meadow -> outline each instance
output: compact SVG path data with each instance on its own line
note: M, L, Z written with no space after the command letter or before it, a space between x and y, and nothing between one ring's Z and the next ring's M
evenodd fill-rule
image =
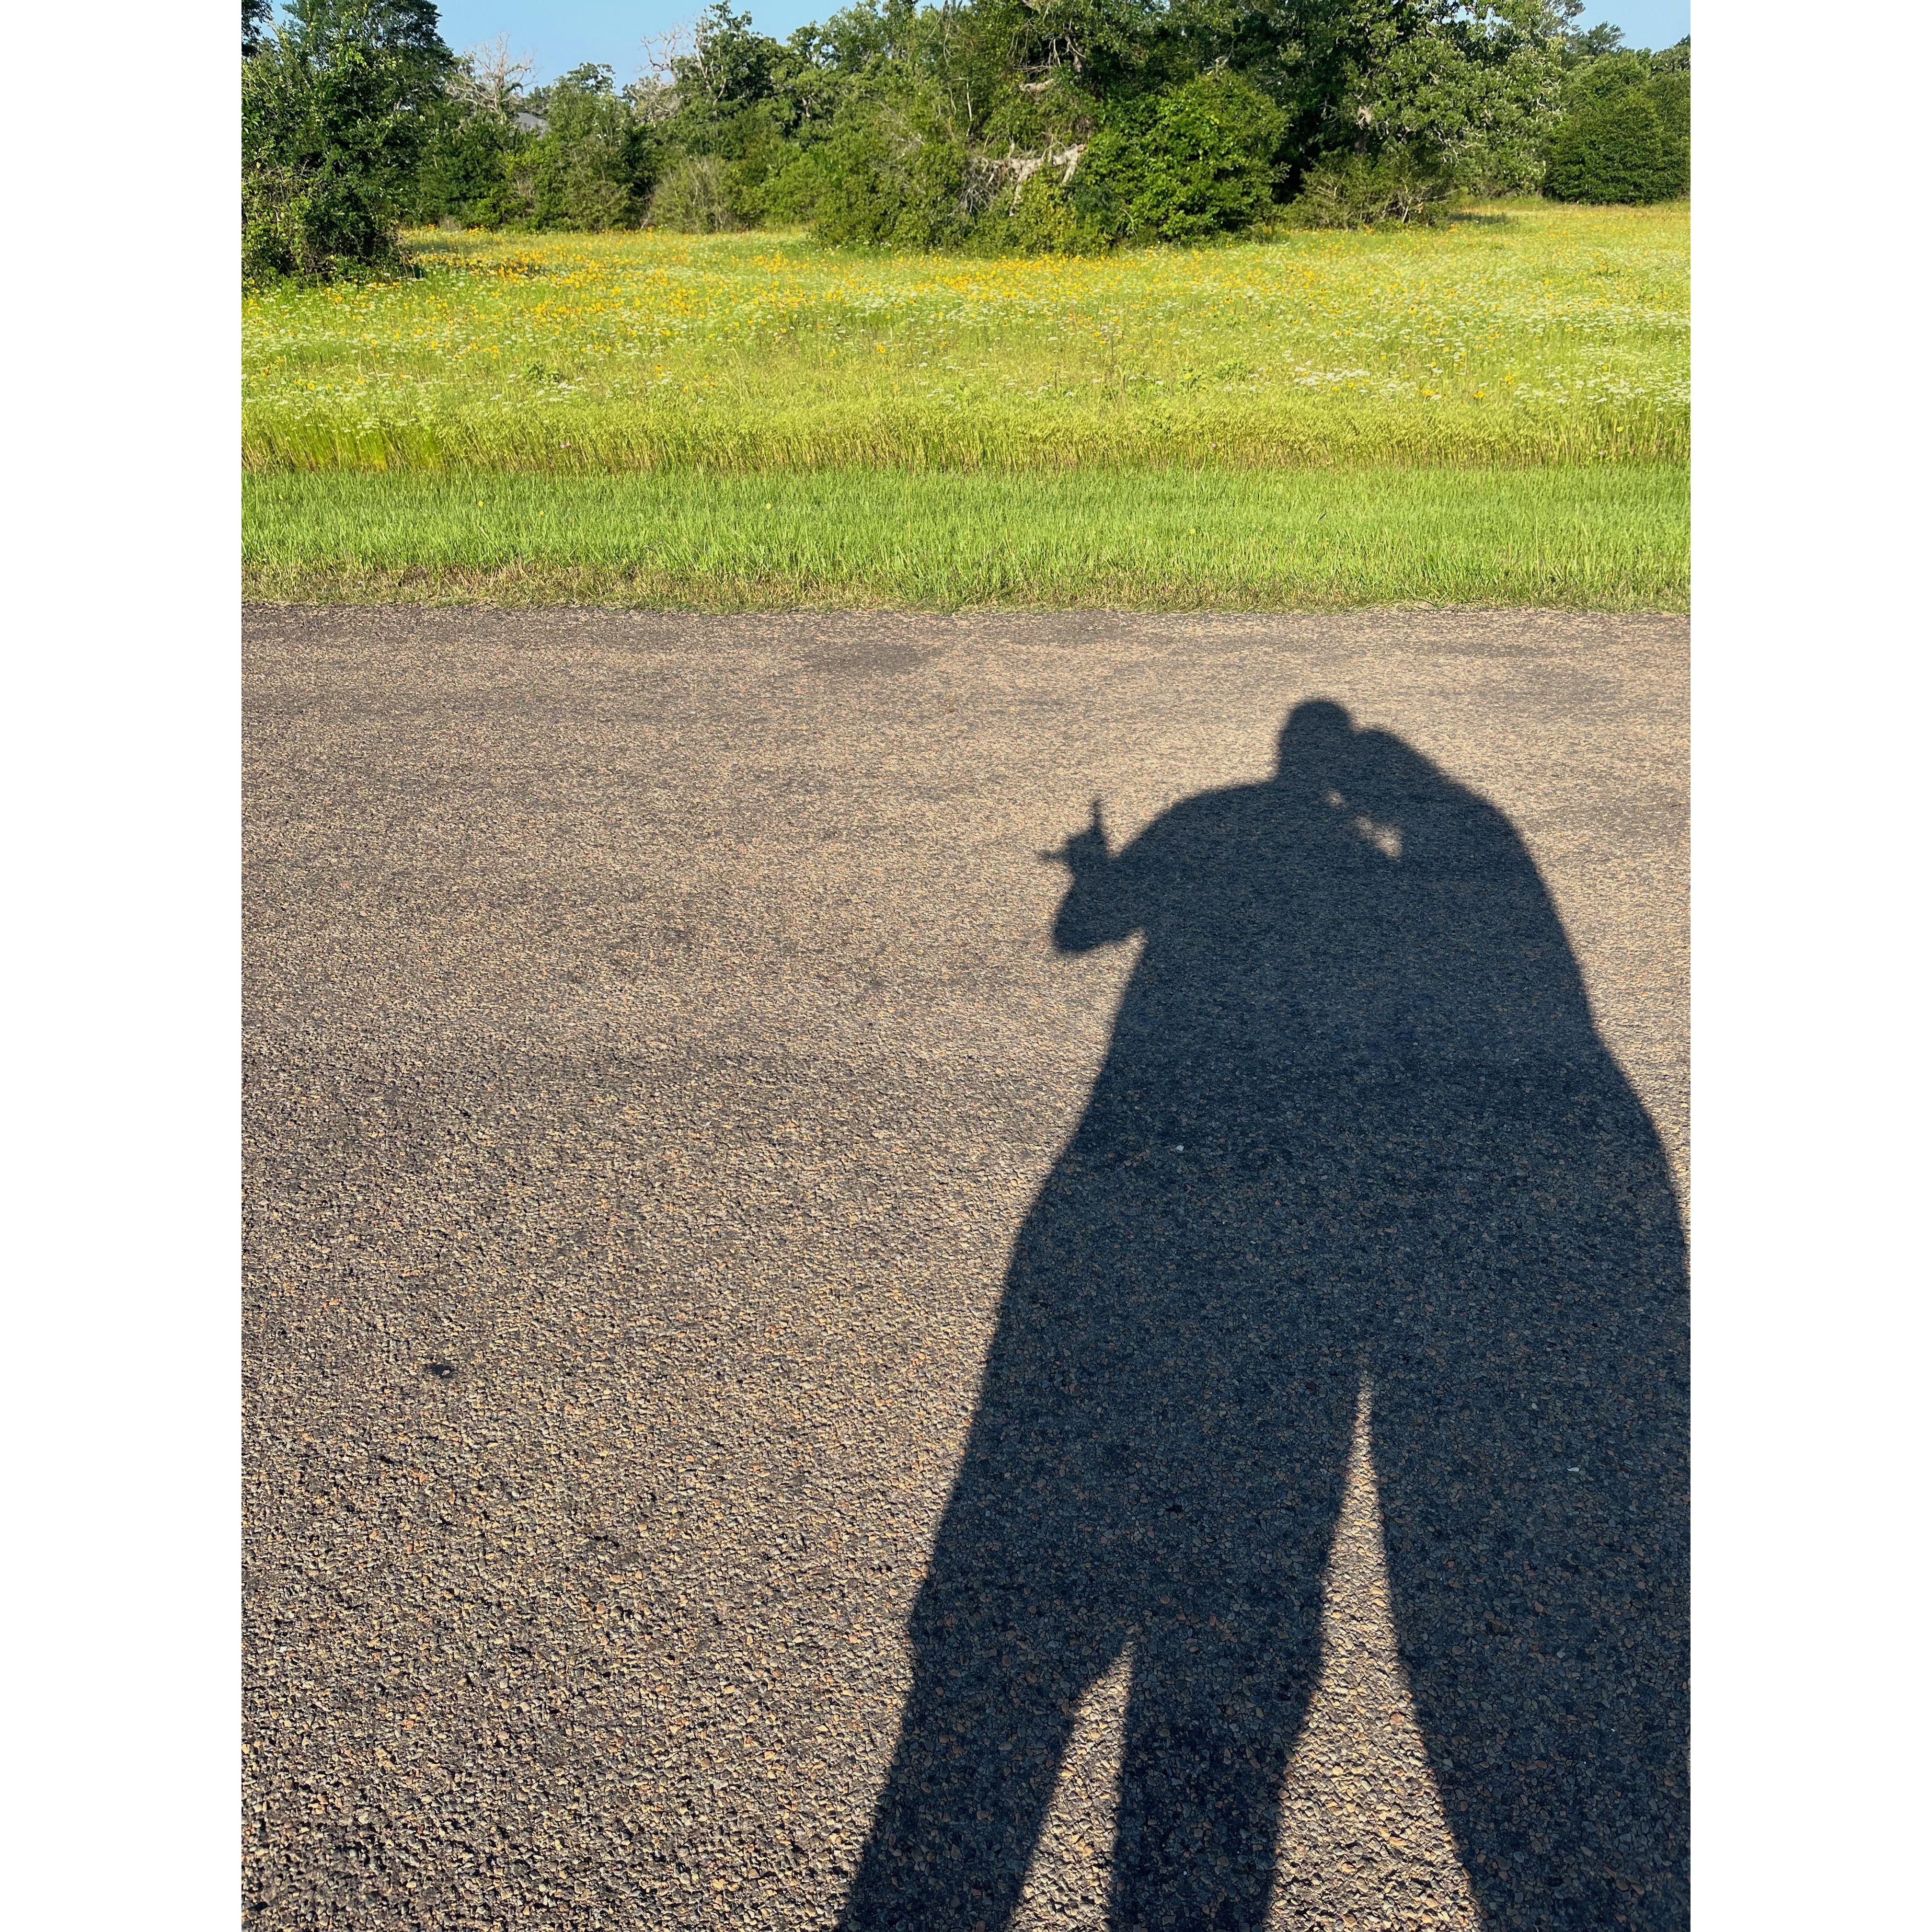
M1527 602L1650 608L1681 606L1688 588L1688 209L1569 208L1531 202L1478 212L1436 230L1313 233L1088 259L964 258L830 249L786 236L417 234L408 240L422 273L400 280L255 294L244 304L244 573L255 596L429 596L734 605L806 603Z

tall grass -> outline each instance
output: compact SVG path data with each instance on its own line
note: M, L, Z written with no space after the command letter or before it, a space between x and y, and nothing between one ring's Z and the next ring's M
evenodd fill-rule
M1426 232L1304 234L1196 250L1153 250L1100 259L979 260L823 249L796 236L648 235L412 237L424 274L403 282L255 296L245 308L244 462L249 470L771 472L877 468L1012 472L1178 466L1256 470L1406 464L1490 467L1682 462L1688 454L1688 217L1684 208L1589 209L1524 204Z
M332 472L250 477L244 485L244 573L250 595L268 600L599 604L712 609L980 606L1258 609L1404 603L1538 605L1616 610L1683 608L1688 595L1688 478L1682 466L1621 465L1574 470L1121 472L948 476L869 470L763 477L670 475L544 478L483 471L436 477Z

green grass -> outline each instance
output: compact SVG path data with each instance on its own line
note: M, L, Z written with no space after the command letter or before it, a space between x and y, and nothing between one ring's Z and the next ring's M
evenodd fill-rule
M428 272L404 282L258 295L244 305L244 460L250 470L464 468L578 472L700 467L746 472L868 466L1010 471L1187 465L1257 468L1682 460L1688 454L1688 214L1683 206L1604 210L1526 204L1435 230L1301 234L1204 249L1147 249L1100 259L967 259L836 250L774 235L417 236L411 242Z
M1680 610L1688 601L1688 473L1679 465L1614 465L1566 470L1472 470L934 476L872 470L778 476L665 475L550 478L483 472L432 477L334 472L249 477L244 488L244 578L248 595L261 601L598 604L724 610L892 606L1265 609L1411 603Z
M1310 234L1084 260L976 260L828 249L784 235L415 236L423 274L392 283L254 295L244 304L245 584L259 598L588 602L730 608L897 604L1258 608L1408 602L1682 608L1688 579L1688 212L1527 203L1420 232Z

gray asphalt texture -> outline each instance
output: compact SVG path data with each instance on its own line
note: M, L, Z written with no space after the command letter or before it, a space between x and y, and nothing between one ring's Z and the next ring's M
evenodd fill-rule
M251 611L248 619L246 1922L275 1927L1680 1926L1684 1924L1685 624L1682 619L1454 613L1227 619Z

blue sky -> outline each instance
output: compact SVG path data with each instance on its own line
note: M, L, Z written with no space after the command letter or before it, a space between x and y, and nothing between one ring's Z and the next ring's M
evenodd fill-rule
M644 37L700 11L700 0L449 0L440 8L444 38L456 50L507 33L514 52L535 54L538 80L550 78L582 62L595 61L610 64L620 82L633 76L643 64L639 49ZM1586 26L1607 18L1622 27L1628 44L1654 47L1671 44L1689 32L1689 0L1613 0L1609 6L1588 8L1581 17ZM760 30L781 38L799 26L836 10L839 0L734 0L741 10L749 10Z

